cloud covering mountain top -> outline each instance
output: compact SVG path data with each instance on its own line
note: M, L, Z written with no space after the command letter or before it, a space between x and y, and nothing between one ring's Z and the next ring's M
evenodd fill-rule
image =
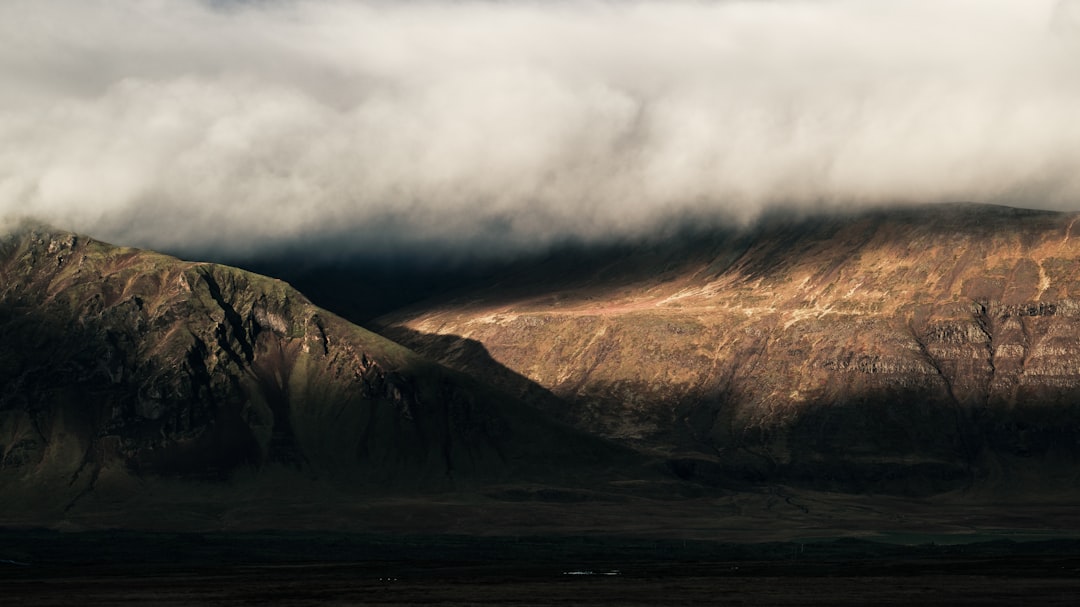
M8 0L0 5L0 86L0 216L31 215L66 228L162 249L240 255L325 237L361 251L439 246L474 252L529 249L568 237L589 239L640 234L682 217L742 223L773 207L812 209L965 200L1058 209L1080 209L1080 12L1075 1L911 1L543 2L285 0L260 2L202 2L195 0Z

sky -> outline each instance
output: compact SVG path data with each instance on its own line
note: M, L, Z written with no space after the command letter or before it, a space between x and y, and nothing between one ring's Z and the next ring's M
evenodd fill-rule
M1076 0L802 0L661 1L69 0L4 0L0 8L0 222L27 216L118 243L207 255L255 255L298 243L344 251L462 251L483 256L535 250L566 239L595 240L639 236L683 220L744 225L770 209L814 212L891 205L967 201L1080 211L1080 3Z

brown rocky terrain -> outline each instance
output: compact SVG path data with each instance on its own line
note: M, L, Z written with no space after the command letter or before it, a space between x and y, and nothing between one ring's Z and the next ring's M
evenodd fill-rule
M117 247L66 232L31 226L0 241L0 490L5 495L0 514L35 512L36 520L54 521L96 499L106 503L86 507L125 511L117 496L147 498L156 480L180 482L174 499L210 502L265 484L271 494L295 499L296 482L324 481L340 490L361 494L408 490L439 491L509 479L520 481L538 477L568 482L592 463L625 457L627 452L554 423L511 399L318 308L281 281L214 264L186 262L152 252Z
M584 429L669 457L672 471L686 479L722 485L733 480L773 480L832 490L927 494L959 489L989 495L1071 491L1080 471L1080 287L1080 215L974 205L951 205L815 219L770 219L746 232L690 232L668 241L614 246L604 251L581 249L523 265L488 288L471 289L382 317L375 324L383 334L445 364L494 381Z
M327 528L444 533L618 532L660 537L782 538L901 530L950 534L969 529L1076 529L1074 501L1080 450L1080 307L1075 215L962 205L824 218L768 220L746 231L689 230L666 240L573 248L500 269L500 275L381 318L378 328L395 343L317 307L282 281L220 265L189 262L33 225L0 242L0 492L0 521L14 523L197 529Z

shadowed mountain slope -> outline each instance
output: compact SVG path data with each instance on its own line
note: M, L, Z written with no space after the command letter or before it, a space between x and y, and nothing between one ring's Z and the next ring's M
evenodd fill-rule
M92 496L138 492L138 486L159 478L193 482L189 491L211 485L219 500L231 486L276 485L283 495L292 491L284 479L322 480L342 490L364 493L410 490L437 491L490 482L537 479L557 485L590 482L592 466L638 461L630 452L549 421L533 409L321 309L281 281L214 264L187 262L150 252L113 246L84 237L40 227L29 227L0 240L0 488L5 512L39 511L41 520L78 508Z
M560 412L580 428L669 455L676 474L721 485L731 479L773 480L846 491L888 491L922 494L961 488L990 494L1073 490L1080 475L1080 232L1074 231L1079 216L978 205L947 205L798 220L771 219L744 233L690 233L679 239L559 255L522 267L486 288L473 289L382 317L376 325L383 334L458 369L493 378L509 389L522 385L511 376L489 372L492 360L563 399Z

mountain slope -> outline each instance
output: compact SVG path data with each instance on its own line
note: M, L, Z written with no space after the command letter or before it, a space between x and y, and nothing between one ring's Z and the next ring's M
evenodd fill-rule
M115 247L84 237L40 227L28 227L0 241L0 484L7 511L67 512L108 482L112 491L156 479L219 483L242 479L279 483L281 475L324 480L344 489L370 493L407 489L438 490L506 479L569 482L598 462L618 461L629 453L550 422L502 394L419 357L404 348L318 308L283 282L223 266L188 262L146 251Z
M829 489L929 493L961 488L991 491L1071 490L1080 475L1080 234L1073 231L1079 216L974 205L953 205L800 220L769 220L750 232L688 234L681 240L616 247L605 252L575 251L533 264L493 285L386 316L377 321L383 334L456 368L493 377L487 357L571 403L566 417L581 428L671 455L677 474L721 485L731 479L779 480Z

